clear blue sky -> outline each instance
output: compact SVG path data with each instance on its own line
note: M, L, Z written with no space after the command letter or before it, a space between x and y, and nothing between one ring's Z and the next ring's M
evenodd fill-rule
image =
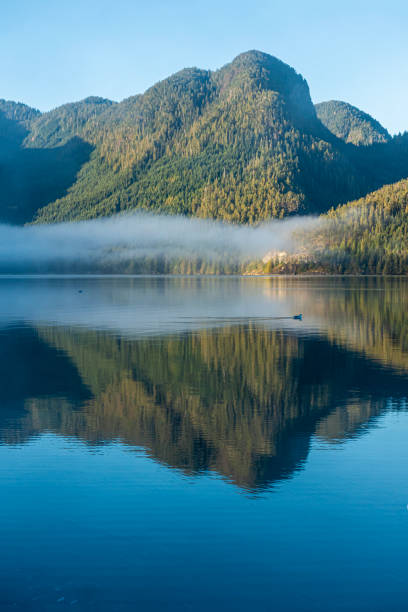
M192 0L3 0L1 8L0 65L0 97L20 101L44 110L91 95L99 95L117 100L143 91L157 81L186 66L216 69L244 50L257 49L270 53L290 64L307 79L315 102L331 99L345 100L370 113L392 132L408 130L408 0L310 0L203 0L199 2Z

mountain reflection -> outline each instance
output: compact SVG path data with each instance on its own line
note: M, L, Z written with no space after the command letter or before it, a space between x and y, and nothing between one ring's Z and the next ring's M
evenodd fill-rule
M72 436L92 445L118 441L131 447L142 447L156 460L189 474L212 470L243 488L254 491L263 489L299 470L307 458L311 439L314 434L336 441L358 434L361 428L386 409L391 396L395 401L406 397L405 345L399 341L396 361L387 356L388 346L384 339L398 324L394 320L376 328L366 316L369 331L362 351L358 341L352 343L343 328L338 336L330 326L325 334L300 335L291 330L270 329L251 323L190 331L173 335L134 338L115 336L103 331L60 326L28 325L3 328L1 334L3 403L0 413L0 438L3 443L21 444L44 432ZM352 299L353 316L348 324L359 327L356 305ZM385 353L384 359L377 358L382 346ZM302 298L305 304L310 297L306 292ZM320 299L316 305L316 313L322 307Z

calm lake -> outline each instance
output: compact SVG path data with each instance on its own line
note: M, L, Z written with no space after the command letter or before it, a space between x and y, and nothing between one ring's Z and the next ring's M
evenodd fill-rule
M36 611L73 610L88 612L250 610L254 611L407 611L408 515L408 279L370 278L1 277L0 282L0 349L1 369L0 444L0 610ZM303 312L302 321L289 317Z

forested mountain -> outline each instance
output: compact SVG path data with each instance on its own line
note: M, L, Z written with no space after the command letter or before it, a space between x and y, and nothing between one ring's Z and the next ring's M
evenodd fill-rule
M135 96L118 103L94 97L41 114L27 107L5 103L0 109L2 150L10 152L0 156L0 219L17 223L87 219L137 208L221 219L241 223L254 223L264 219L292 214L325 212L332 206L359 197L383 185L408 176L408 135L365 147L345 143L320 122L312 103L306 81L290 67L272 56L252 50L239 56L234 61L215 72L194 68L186 69L153 86L142 95ZM14 149L5 142L11 130L14 135Z
M403 180L386 186L362 198L331 210L321 218L321 222L314 231L299 234L299 241L302 246L300 253L288 256L284 261L271 258L262 268L262 272L300 272L311 271L337 273L368 274L408 274L408 180Z
M315 105L317 115L320 120L334 135L348 143L356 145L369 145L388 142L391 138L387 130L377 121L374 118L355 107L345 102L332 100Z

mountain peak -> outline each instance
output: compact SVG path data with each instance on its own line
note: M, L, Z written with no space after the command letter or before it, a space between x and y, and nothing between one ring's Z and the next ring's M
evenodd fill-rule
M239 74L246 74L252 78L257 80L267 88L274 89L279 92L286 89L291 84L296 81L306 82L302 76L297 73L292 67L274 56L268 54L257 50L249 50L238 55L229 63L224 66L217 72L222 75L234 77Z
M251 61L250 62L268 63L271 59L279 62L284 63L274 56L265 52L255 49L250 49L252 50L245 51L239 54L233 59L231 63Z
M305 79L290 66L272 55L256 50L250 50L239 55L230 63L225 65L215 74L219 82L221 91L230 90L236 88L243 88L253 90L269 90L278 93L285 101L288 107L298 124L306 125L316 119L315 111L311 99L308 85Z

